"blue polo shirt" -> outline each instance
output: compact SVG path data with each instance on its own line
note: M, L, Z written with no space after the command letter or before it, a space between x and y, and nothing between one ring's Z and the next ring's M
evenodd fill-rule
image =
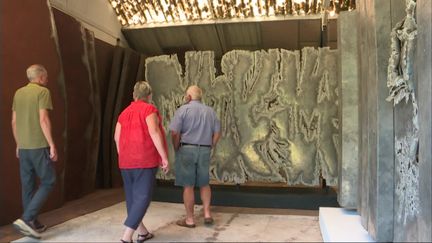
M188 103L182 106L176 111L172 120L169 127L171 131L175 132L180 133L181 137L180 142L184 143L204 145L212 145L212 138L214 133L220 132L220 122L217 117L216 112L210 107L203 104L197 100L193 100Z

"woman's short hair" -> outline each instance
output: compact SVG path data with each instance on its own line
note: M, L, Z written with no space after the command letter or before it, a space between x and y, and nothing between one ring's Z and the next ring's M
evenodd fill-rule
M42 65L38 64L34 64L27 68L26 72L27 78L31 81L41 76L42 75L47 74L47 70Z
M134 85L133 98L135 99L142 100L146 100L148 96L152 94L152 89L148 82L144 81L139 81Z

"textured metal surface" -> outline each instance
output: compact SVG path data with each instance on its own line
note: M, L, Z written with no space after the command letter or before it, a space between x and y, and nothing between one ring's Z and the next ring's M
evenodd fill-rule
M417 87L419 107L419 197L419 213L417 217L418 221L418 242L432 242L432 159L432 109L431 111L432 103L432 50L432 1L428 0L417 0L417 19L418 29L417 50L414 62L416 76L418 83Z
M56 34L53 28L50 9L46 1L32 1L26 2L26 8L22 7L23 1L0 1L0 18L1 28L0 40L2 48L0 55L0 93L2 101L0 107L1 116L0 127L1 131L0 144L0 191L0 225L8 225L22 214L21 197L21 190L19 170L19 163L15 153L16 144L13 138L10 120L12 103L14 92L19 88L27 84L28 80L25 71L28 66L34 63L42 63L48 71L49 78L48 87L51 93L54 108L50 115L53 126L52 135L56 144L59 159L56 163L57 182L47 201L44 205L43 210L50 210L60 207L64 201L64 176L65 156L63 135L65 128L65 121L64 86L63 71L56 43ZM16 13L21 13L23 17L17 22Z
M72 200L95 190L96 167L97 167L99 144L99 137L101 122L101 118L100 95L97 77L94 43L94 37L89 31L82 27L80 23L71 17L53 8L53 15L57 25L57 33L61 60L63 67L65 80L66 128L64 135L66 144L65 169L64 178L65 200ZM77 108L81 112L76 112Z
M142 76L139 76L143 73L140 66L142 57L140 54L135 52L130 49L126 49L116 46L114 50L114 53L109 84L107 88L107 94L102 127L102 141L103 141L101 149L102 153L102 162L104 182L104 186L108 186L117 187L122 185L122 181L119 169L118 168L118 155L113 138L116 124L118 117L122 110L128 106L132 100L132 93L134 84L139 80L142 80Z
M359 99L358 54L357 17L357 11L344 12L339 15L339 20L338 31L339 37L338 41L339 47L339 61L338 65L339 75L339 83L341 99L339 119L340 123L340 142L341 150L338 169L338 201L340 205L345 208L357 208L358 186L359 178L358 174L359 170Z
M336 185L337 178L338 128L338 100L336 58L336 52L326 48L317 49L305 48L300 52L275 49L254 52L237 50L226 53L221 60L222 75L215 77L214 52L185 52L185 75L176 56L159 56L146 59L146 79L151 83L154 92L153 100L164 118L164 126L168 129L168 124L176 109L182 103L184 91L190 84L197 84L204 89L204 102L216 109L222 125L222 138L212 155L211 176L221 182L242 183L249 181L285 182L289 185L299 184L310 185L318 185L320 173L329 185ZM171 173L166 176L158 175L164 178L174 178ZM170 146L171 162L174 154Z
M161 0L157 1L125 0L108 0L114 9L120 23L125 27L133 28L140 27L152 27L160 25L199 24L213 23L218 20L237 21L249 20L262 21L268 17L272 18L279 17L291 18L300 16L303 17L308 16L327 15L330 11L332 16L344 10L351 10L355 9L355 0L336 0L292 1L246 1L242 2L236 1L181 1Z
M358 207L361 218L362 224L376 241L392 241L393 235L394 210L393 206L394 192L394 136L393 105L386 101L388 90L386 84L388 59L390 55L390 33L392 28L391 19L391 5L390 1L369 0L358 2L357 8L359 15L359 43L360 101L360 116L361 130L360 159L361 163L359 177L359 202Z
M418 105L415 93L415 83L413 67L414 63L414 54L416 46L417 28L415 17L415 13L416 1L410 0L405 2L405 15L403 19L394 25L391 35L391 54L389 60L387 84L390 94L387 100L392 102L395 107L395 143L394 147L395 153L395 195L394 208L395 212L394 225L394 241L417 241L417 216L419 212L419 196L418 192L419 186L418 136L419 127L418 120Z

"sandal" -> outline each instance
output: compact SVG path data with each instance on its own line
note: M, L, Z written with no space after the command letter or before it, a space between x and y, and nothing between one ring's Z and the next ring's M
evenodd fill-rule
M179 220L175 223L179 226L189 228L195 228L195 224L187 224L185 219L181 219L183 220Z
M152 233L148 232L145 234L139 234L138 233L136 242L138 243L142 243L147 240L151 239L155 236Z
M121 243L133 243L133 241L125 241L121 239L120 238Z
M207 218L204 218L204 224L207 225L213 225L214 221L215 220L211 217Z

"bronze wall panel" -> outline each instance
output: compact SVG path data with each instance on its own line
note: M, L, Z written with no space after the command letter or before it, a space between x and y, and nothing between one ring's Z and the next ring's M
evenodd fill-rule
M97 83L93 37L80 23L73 18L53 8L53 13L57 29L60 50L65 77L66 101L66 146L65 195L67 200L75 199L91 192L95 189L96 170L99 144L99 137L101 113L99 91Z
M123 109L127 107L133 99L132 97L133 87L137 79L137 75L140 70L139 65L141 62L141 56L137 53L129 49L124 49L123 64L118 68L121 68L121 73L118 86L116 98L114 105L111 109L113 113L113 125L111 129L112 133L110 138L112 142L113 141L115 125L119 115ZM122 186L122 182L119 169L118 168L117 152L115 146L112 146L110 151L112 155L112 165L111 169L112 175L112 187Z
M102 134L101 136L102 138L101 157L103 162L101 168L102 172L103 184L104 187L111 187L113 183L112 180L112 169L116 168L112 164L112 160L113 155L111 153L115 147L113 148L115 145L113 139L114 130L112 129L115 127L113 109L112 109L115 105L117 91L120 79L121 71L120 67L122 63L124 54L124 49L117 46L114 50L110 78L108 85L105 104L103 117Z
M103 165L103 185L106 187L117 187L122 185L122 182L118 167L116 147L113 139L116 122L120 113L132 100L132 93L135 82L142 77L142 72L143 56L129 49L125 49L120 47L115 47L111 70L111 74L107 92L103 119L102 134L102 146L101 150Z
M41 63L48 69L50 81L48 85L53 97L54 110L51 114L54 138L58 148L59 160L56 164L58 182L43 210L47 211L59 207L67 200L78 198L104 185L110 188L112 184L105 185L104 169L109 168L109 181L115 172L115 185L122 185L116 162L102 158L102 143L101 128L104 123L102 119L104 110L113 111L118 101L122 103L117 110L127 105L131 97L122 95L117 98L117 87L113 90L116 94L112 103L107 101L113 66L120 72L118 78L123 77L125 93L130 94L137 75L140 61L138 54L134 54L131 62L125 62L125 65L133 65L123 70L123 56L118 63L113 63L114 47L102 41L95 39L92 32L82 27L80 23L73 18L55 9L51 11L45 1L19 0L21 1L1 1L1 75L0 90L2 98L0 127L3 132L1 138L0 164L3 168L0 172L0 225L8 224L21 215L21 197L19 177L19 164L15 156L15 145L10 126L11 108L13 95L16 89L26 84L25 68L34 63ZM55 21L57 32L52 34L51 24ZM108 124L112 126L112 120L117 118L112 116ZM108 144L113 140L109 133ZM59 38L58 47L54 37Z
M113 60L114 52L114 47L107 43L97 39L95 39L96 63L97 66L98 82L100 93L101 117L104 117L104 112L106 105L107 94L111 73L111 68ZM103 142L102 135L101 136L98 162L97 166L96 185L98 188L105 187L104 184L105 179L103 171L107 163L104 163L102 151L104 140ZM103 126L104 121L101 120L101 129Z
M1 1L0 13L1 19L0 37L1 41L1 72L0 89L2 100L0 105L1 119L0 129L2 133L0 137L1 150L0 157L0 209L0 225L9 224L22 214L19 172L19 163L15 155L15 144L11 130L10 122L12 101L15 90L28 82L25 73L26 68L33 63L43 64L47 68L49 75L49 81L48 85L53 99L54 110L50 113L53 126L53 135L59 152L59 160L56 164L56 168L58 180L55 187L43 209L45 211L59 207L64 201L62 186L65 157L63 152L64 146L62 136L64 129L64 119L63 84L61 67L52 33L49 10L46 1L20 0L22 1Z

